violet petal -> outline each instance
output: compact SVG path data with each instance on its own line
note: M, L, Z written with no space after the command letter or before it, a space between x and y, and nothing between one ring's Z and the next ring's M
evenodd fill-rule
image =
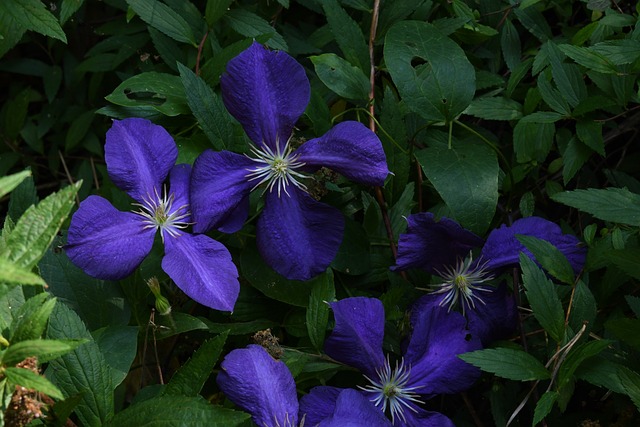
M387 419L382 411L374 405L361 393L352 389L345 389L338 395L333 413L318 425L320 427L383 427L387 426L391 427L392 423Z

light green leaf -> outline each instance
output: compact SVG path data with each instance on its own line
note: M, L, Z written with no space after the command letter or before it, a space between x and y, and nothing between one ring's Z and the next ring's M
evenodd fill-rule
M49 396L56 399L63 399L64 397L61 390L44 377L26 368L7 367L2 371L11 384L15 385L19 385L28 389L36 390Z
M266 35L270 36L269 40L265 43L272 48L287 51L288 45L282 36L265 20L259 16L245 9L232 9L224 15L224 22L228 25L235 31L245 37L255 38L262 35Z
M384 51L385 60L390 73L404 101L408 107L428 121L449 122L453 120L468 107L472 100L475 90L475 70L460 47L429 23L414 21L403 21L394 25L388 32L385 40ZM412 65L417 59L425 62L416 66Z
M534 417L532 425L534 426L538 424L544 418L550 413L553 408L553 406L558 399L559 395L557 391L550 390L545 392L540 398L537 403L534 413Z
M10 345L6 350L2 356L2 363L6 365L14 365L28 357L37 357L39 362L43 363L56 358L72 351L84 343L84 340L43 339L36 339L21 341Z
M18 221L15 227L7 239L6 248L0 252L0 256L5 258L26 269L33 268L45 252L54 239L60 227L72 208L76 194L82 183L81 181L50 195L39 203L28 208Z
M23 28L60 40L67 44L67 38L58 21L46 8L45 4L39 0L4 0L0 2L0 16L5 15L9 17L19 24Z
M564 313L561 302L556 291L556 285L547 278L542 270L538 268L533 260L523 253L520 253L520 263L522 270L522 279L526 294L535 317L541 325L557 343L562 342L565 334L564 325Z
M105 427L137 427L145 425L151 426L178 427L184 426L197 427L234 427L240 425L250 418L249 414L212 405L201 397L172 396L155 397L133 405L120 412L107 423Z
M369 97L369 81L360 68L353 66L347 61L331 53L310 57L319 78L327 87L340 96L349 99L366 101Z
M14 189L27 177L31 175L31 170L25 170L20 172L0 178L0 198L3 197Z
M326 16L327 21L337 43L345 58L348 62L364 71L370 70L368 48L359 25L354 21L340 5L337 0L323 0L321 3Z
M9 338L10 342L15 343L28 340L36 340L42 337L46 329L48 319L56 303L56 298L50 298L49 293L43 292L26 300L24 304L17 309L10 328L12 334Z
M633 193L626 189L620 188L594 189L587 189L561 192L550 197L555 201L575 208L581 211L586 212L601 220L636 226L640 226L640 195Z
M181 64L178 64L180 75L189 106L201 127L211 142L217 150L221 150L228 149L234 139L234 127L230 116L220 98L203 80L189 69Z
M478 367L484 371L492 373L502 378L520 381L542 380L550 377L549 373L542 363L525 351L507 348L497 348L493 349L485 349L459 355L458 357L466 362Z
M511 120L520 119L522 116L522 105L519 103L510 99L501 97L484 97L473 100L469 106L464 112L466 114L488 120Z
M46 286L46 282L42 278L35 274L30 272L3 258L0 258L0 282L4 282L8 284L21 285L37 285Z
M183 18L162 2L155 0L127 0L128 4L143 21L166 35L179 42L188 43L195 46L197 45L191 27Z
M134 326L110 325L92 332L92 335L107 363L111 369L112 381L114 388L121 383L129 373L133 361L136 355L137 349L139 328Z
M574 283L574 272L568 260L560 250L548 241L537 238L535 236L519 235L515 237L534 255L537 262L541 264L544 269L560 281L570 285Z
M306 313L306 321L309 338L313 346L319 351L323 348L324 339L329 316L329 307L328 303L335 299L335 291L333 278L333 274L329 268L326 274L323 274L321 280L316 280L311 293L308 306Z
M416 158L421 165L426 175L452 212L456 220L464 227L481 235L487 230L494 215L498 196L498 179L499 167L495 152L484 145L467 141L459 141L453 140L452 149L448 149L447 146L434 144L426 149L416 152Z
M180 77L162 73L152 72L146 72L134 76L121 83L111 94L105 97L106 100L120 106L129 107L150 107L163 114L169 116L176 116L180 114L187 114L191 111L188 106L184 88Z

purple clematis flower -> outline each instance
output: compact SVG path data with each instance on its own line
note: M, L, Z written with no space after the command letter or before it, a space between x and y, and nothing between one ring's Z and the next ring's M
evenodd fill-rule
M306 280L324 271L333 260L341 243L344 227L344 218L338 209L317 201L308 194L304 179L325 165L357 183L374 186L381 186L389 172L381 143L375 134L359 122L348 121L338 124L323 136L306 142L296 149L290 144L295 123L305 110L310 98L310 86L303 67L284 52L269 51L255 41L250 47L228 63L226 72L221 79L223 101L228 110L241 124L254 145L249 156L226 151L216 152L209 150L200 155L194 165L191 190L192 210L195 222L194 231L199 233L214 229L229 233L240 230L248 217L250 192L264 185L265 204L257 223L256 237L258 249L265 261L276 271L289 279Z
M105 198L93 195L84 200L72 218L68 233L68 243L65 247L66 252L72 262L93 277L105 280L118 280L132 274L151 250L158 229L166 250L161 267L189 297L206 306L220 310L232 311L239 292L238 274L229 252L222 244L204 235L192 235L183 231L191 222L188 198L191 167L185 164L175 165L178 153L175 142L165 129L145 119L131 118L115 122L106 135L105 158L109 175L114 183L134 199L140 210L133 212L122 212L113 207ZM162 185L168 176L170 183L169 191Z
M457 222L443 217L437 222L432 213L420 213L409 216L407 233L401 235L399 241L397 263L393 270L402 270L410 268L420 268L441 277L443 281L434 291L416 302L416 307L437 301L439 305L446 305L450 309L459 309L468 317L470 329L480 336L485 344L512 331L515 326L517 311L512 299L507 296L505 286L492 287L487 283L494 278L494 273L505 267L514 266L519 263L519 253L524 252L533 259L533 255L516 239L516 235L528 235L543 239L553 244L567 257L575 272L579 272L585 263L586 251L575 236L563 234L559 226L543 218L531 217L517 220L509 227L504 225L490 233L486 242L475 234L461 227ZM480 261L473 261L470 250L482 246Z
M479 339L468 336L465 326L466 321L460 313L448 311L437 304L425 305L419 310L413 310L411 321L413 328L412 335L402 359L392 367L389 357L385 357L382 350L385 316L382 303L375 298L353 297L330 304L335 316L335 328L325 343L325 352L338 361L357 368L362 372L369 385L361 388L363 395L382 412L390 414L394 426L422 426L445 427L454 425L447 417L439 413L425 410L421 406L423 400L439 394L458 393L470 387L480 375L480 370L459 359L457 355L482 348ZM320 386L312 389L300 402L301 413L306 413L308 422L313 425L333 411L343 388Z
M304 412L299 413L299 407L294 379L286 365L280 361L273 359L263 347L251 344L247 348L234 350L227 355L221 365L222 369L217 378L218 385L229 399L252 415L253 420L258 426L273 427L296 427L304 422L304 426L339 427L391 427L390 423L381 412L371 405L362 394L354 390L345 390L337 396L334 409L314 425L306 421Z

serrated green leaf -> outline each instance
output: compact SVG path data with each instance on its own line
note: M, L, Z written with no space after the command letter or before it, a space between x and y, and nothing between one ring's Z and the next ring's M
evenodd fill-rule
M514 146L518 163L525 163L533 161L540 163L544 161L549 153L553 144L553 139L555 132L555 127L553 123L534 123L522 119L516 125L513 132Z
M570 285L574 283L574 272L568 260L560 250L548 241L537 238L534 236L516 235L516 238L534 255L537 262L541 264L544 269L560 281Z
M604 56L588 48L566 44L562 44L557 46L562 52L577 63L594 71L600 72L601 73L614 74L618 72L617 68L614 63Z
M0 197L4 197L4 196L12 191L26 178L31 175L31 170L25 170L20 172L0 178Z
M610 319L605 324L605 328L617 338L633 347L635 349L640 351L640 336L637 331L640 330L640 319L622 318Z
M537 87L545 103L554 110L564 116L570 116L571 113L569 105L559 91L555 89L547 78L546 73L542 73L538 76L537 83Z
M230 116L220 98L204 81L189 69L181 64L177 64L186 96L188 105L205 133L211 142L217 150L221 150L228 149L234 138L234 127Z
M640 374L625 367L621 367L618 371L618 375L627 395L628 395L636 406L639 411L640 409Z
M640 41L633 39L622 39L618 40L609 40L595 44L590 49L596 53L603 56L616 65L630 64L636 61L640 56Z
M416 152L416 158L421 165L426 175L452 212L456 220L464 227L481 235L487 230L494 215L498 196L498 177L499 169L496 153L484 145L474 143L453 141L451 150L443 145L434 145L426 149Z
M569 316L569 325L574 331L578 331L582 326L585 321L587 325L586 332L588 333L591 329L596 318L597 306L594 296L587 285L580 279L576 285L572 301L573 303Z
M327 21L335 39L346 60L363 71L369 70L369 59L368 48L359 25L354 21L340 5L337 0L325 0L321 3L325 13Z
M0 15L4 15L8 16L25 29L37 32L46 36L60 40L67 44L67 38L58 21L46 8L45 4L38 0L3 0L0 4Z
M250 415L246 413L212 405L201 397L165 396L160 396L135 404L120 412L105 424L106 427L137 427L145 425L160 425L168 427L179 427L183 426L198 427L235 427L249 419Z
M458 357L466 362L478 367L483 371L492 373L502 378L520 381L542 380L550 377L549 373L542 363L525 351L507 348L497 348L493 349L485 349L459 355Z
M265 20L259 16L245 9L233 9L224 14L224 22L237 32L243 36L253 38L263 35L270 36L266 44L272 48L287 51L288 45L282 36Z
M187 101L182 82L180 77L162 73L152 72L146 72L134 76L121 83L111 94L105 97L106 100L120 106L127 107L149 107L156 111L168 116L175 116L181 114L186 114L190 112Z
M540 398L537 403L535 408L533 421L532 425L536 425L540 422L550 413L553 408L553 406L558 399L559 395L557 391L550 390L545 392Z
M575 374L577 379L583 380L600 387L604 387L618 393L625 393L625 390L618 376L618 370L620 369L621 365L602 357L597 356L586 360L578 368Z
M50 195L35 206L31 206L20 218L7 240L7 245L0 255L19 266L28 269L33 268L53 241L59 229L73 206L75 196L81 185L81 181Z
M510 99L501 97L484 97L473 100L469 106L463 113L488 120L514 120L522 118L522 105L519 103Z
M313 346L319 351L323 348L325 334L329 316L329 307L328 303L335 299L335 291L333 279L333 274L329 268L327 273L323 274L321 280L316 280L312 289L306 314L306 320L308 335Z
M0 258L0 282L16 285L37 285L46 286L46 282L39 276L14 264L14 263L3 258Z
M56 399L63 399L64 397L61 390L44 377L26 368L4 367L3 373L12 385L19 385L28 389L36 390L49 396Z
M575 65L562 63L564 55L554 42L548 41L547 46L548 57L551 64L553 79L564 99L573 107L577 106L586 96L586 87L582 78L582 74L575 68Z
M574 136L569 141L562 155L563 167L563 184L566 186L592 155L593 151Z
M340 96L345 98L364 101L368 100L369 94L369 81L360 68L352 66L349 62L331 53L310 57L319 78L327 87Z
M82 340L44 339L35 339L22 341L10 345L6 350L2 357L2 363L6 365L14 365L28 357L37 357L39 362L43 363L61 356L70 352L82 345L86 341Z
M127 3L144 22L160 31L166 35L179 42L187 43L196 46L195 37L190 26L183 18L162 2L154 0L127 0Z
M137 351L138 337L139 328L134 326L110 325L92 332L92 335L111 371L113 388L117 386L124 381L130 370Z
M557 381L558 387L563 387L573 380L574 380L573 375L580 365L586 360L597 355L604 350L607 346L611 345L612 341L606 340L596 340L583 343L572 349L564 360L558 372L558 377Z
M184 363L173 376L162 392L162 395L196 397L200 392L204 384L210 375L222 351L228 335L228 331L212 339L205 341L189 360Z
M224 15L227 11L233 0L208 0L206 5L205 14L205 18L208 26L210 27Z
M48 336L55 339L71 337L77 339L86 340L85 344L77 348L72 352L50 362L45 374L66 396L82 395L81 401L75 409L75 413L82 424L86 426L97 426L102 425L114 415L114 388L110 367L106 362L98 346L93 340L90 333L77 315L64 304L57 304L49 321Z
M386 64L399 92L407 106L428 121L449 122L453 120L468 107L472 100L475 90L475 71L460 47L429 23L414 21L403 21L396 24L389 30L385 39L384 52ZM417 59L425 62L416 66L412 65Z
M528 300L533 311L534 315L540 324L554 340L558 343L562 342L565 334L564 325L564 313L561 302L556 291L555 284L547 279L543 271L539 269L533 260L523 253L520 253L520 263L522 270L522 280Z
M552 37L552 32L550 27L542 13L535 8L531 7L525 8L519 8L519 7L512 10L522 25L532 34L542 42L545 42Z
M636 226L640 226L640 195L633 193L626 189L622 188L618 188L596 189L592 188L581 190L567 191L555 194L551 198L555 201L573 207L581 211L586 212L601 220Z
M60 9L60 25L64 25L73 14L81 7L85 0L63 0Z
M46 329L48 319L56 303L56 298L50 298L48 293L43 292L32 297L26 300L24 304L17 310L10 328L11 334L9 340L13 343L29 340L35 340L42 337Z
M331 267L336 270L347 274L356 275L365 274L371 269L370 248L370 244L368 236L361 224L346 217L345 222L344 236L342 242L334 259L331 264Z
M26 28L13 18L13 16L3 11L4 2L0 2L0 58L11 49L19 42L26 31Z

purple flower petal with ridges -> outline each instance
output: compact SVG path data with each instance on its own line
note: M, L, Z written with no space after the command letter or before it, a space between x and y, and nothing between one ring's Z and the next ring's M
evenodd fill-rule
M192 235L183 233L177 237L169 237L165 239L165 255L162 261L162 268L183 292L198 303L217 310L232 311L239 292L238 274L229 252L222 244L204 235Z
M353 297L330 303L335 319L335 326L331 334L326 340L324 346L326 354L338 361L357 368L370 378L377 377L376 370L385 365L386 361L382 349L385 316L383 305L377 298Z
M72 262L93 277L105 280L119 280L129 275L136 269L151 250L156 232L155 228L146 228L142 218L134 213L126 212L121 212L114 208L109 201L99 196L90 196L81 203L77 212L73 215L68 232L68 243L65 247L65 251Z
M328 386L316 386L311 389L308 394L302 396L299 402L299 419L305 418L305 425L316 426L325 419L331 416L334 412L336 408L336 402L340 393L347 389Z
M333 413L319 424L318 427L379 427L392 426L392 423L387 419L382 411L381 411L369 401L358 391L351 389L345 389L338 395Z
M172 206L174 210L180 209L187 215L190 202L189 204L189 192L191 171L192 169L190 165L186 164L178 164L173 167L170 172L169 185L169 191L172 198ZM182 218L183 222L188 223L192 220L190 214Z
M407 232L400 235L398 246L398 254L396 265L392 270L403 270L411 268L421 268L433 274L449 266L455 265L459 258L465 258L473 248L482 246L483 240L473 233L463 228L456 222L443 216L439 221L435 221L433 213L426 212L410 215L407 219L408 225Z
M304 111L310 99L310 86L303 67L285 52L270 51L255 41L250 47L228 62L227 71L220 79L224 104L229 112L240 122L250 139L258 145L265 144L275 151L277 142L283 145L287 142L298 119Z
M116 120L106 134L106 143L104 149L108 173L113 182L138 202L154 197L156 192L160 193L162 184L167 177L178 156L178 151L174 140L164 128L145 119L137 118L129 118L120 121Z
M479 337L469 337L469 332L466 328L466 320L460 313L453 311L449 312L446 307L439 306L437 300L428 295L421 298L412 311L411 321L413 328L410 342L404 357L404 363L411 365L411 375L408 387L421 387L415 392L426 396L457 393L469 389L480 375L478 368L468 364L457 357L461 354L482 348Z
M351 180L362 184L374 186L382 186L386 177L389 173L386 162L386 157L379 139L374 133L361 123L353 121L348 121L337 124L322 137L307 141L295 151L299 161L305 163L305 168L313 171L324 166L338 172Z
M421 408L416 408L417 412L409 411L405 411L406 418L406 422L400 419L396 425L398 427L455 427L455 425L449 418L438 412L427 411Z
M260 426L273 426L292 427L298 425L298 405L296 387L293 377L284 362L274 360L263 348L257 345L250 345L246 348L233 350L229 353L221 364L222 369L217 377L217 383L230 400L251 414L254 422Z
M218 152L207 150L198 157L194 164L191 180L191 192L190 196L192 217L194 222L193 228L195 233L201 233L213 229L217 229L229 233L235 232L241 229L247 217L249 208L248 196L253 184L247 180L248 170L256 164L245 156L226 151Z
M581 246L578 238L570 234L565 235L557 224L539 217L530 217L517 220L510 226L503 225L490 233L482 250L482 258L489 261L486 267L492 269L517 265L519 261L519 253L523 252L533 259L532 254L514 237L518 234L532 236L548 241L559 249L568 259L573 269L577 273L583 268L586 258L586 247Z
M265 206L257 222L257 246L266 263L283 276L296 280L307 280L324 271L334 258L340 245L344 228L344 219L341 212L331 206L318 202L302 191L294 187L289 189L289 196L278 197L277 192L267 192Z
M481 339L483 345L487 345L496 340L508 338L516 330L518 313L514 299L506 291L506 284L503 283L496 288L491 292L484 294L482 299L485 304L478 304L475 310L467 310L468 328Z

